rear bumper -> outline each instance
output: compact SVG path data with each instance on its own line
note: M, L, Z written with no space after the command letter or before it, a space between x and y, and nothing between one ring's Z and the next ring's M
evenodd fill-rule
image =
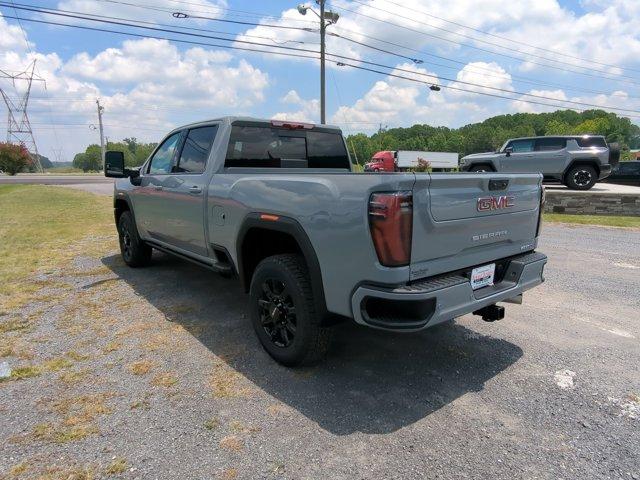
M380 329L399 331L415 331L430 327L480 309L489 305L516 297L525 291L544 282L543 271L547 258L543 253L532 252L510 258L508 262L502 279L494 285L473 291L468 278L463 272L442 275L414 282L409 285L392 288L364 285L357 288L352 297L352 309L356 323Z
M612 169L612 165L608 164L605 164L600 166L600 171L599 180L606 178L611 175Z

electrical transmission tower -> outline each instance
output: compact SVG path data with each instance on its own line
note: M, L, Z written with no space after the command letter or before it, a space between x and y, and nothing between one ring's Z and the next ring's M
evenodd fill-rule
M6 105L8 113L7 138L8 143L20 144L24 145L31 154L37 171L43 171L39 158L38 150L28 116L27 109L31 88L33 81L45 81L34 74L36 60L34 60L25 71L11 74L3 70L0 70L0 78L5 78L10 80L18 96L17 102L13 100L6 91L0 87L0 92ZM16 80L27 81L27 88L21 93L16 87Z

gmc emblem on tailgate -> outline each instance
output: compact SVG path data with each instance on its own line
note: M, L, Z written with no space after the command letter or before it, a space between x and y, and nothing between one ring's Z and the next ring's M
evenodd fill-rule
M499 210L515 206L515 197L511 196L493 196L491 197L484 197L478 198L477 203L477 210L481 212L486 211Z

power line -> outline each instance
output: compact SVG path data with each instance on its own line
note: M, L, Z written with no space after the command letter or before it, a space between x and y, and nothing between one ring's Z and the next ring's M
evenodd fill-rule
M383 12L404 19L455 35L492 46L510 51L556 63L561 63L580 68L592 70L601 73L609 73L601 70L594 70L589 66L580 65L535 54L536 53L526 52L500 44L491 42L457 32L421 21L414 18L401 15L397 13L367 4L360 0L352 0L355 2L365 7ZM623 69L615 65L607 64L603 64L604 66ZM591 63L596 63L589 60L583 59L578 57L579 60ZM630 79L634 77L626 77ZM553 53L558 54L558 52L554 52Z
M489 72L493 75L481 74L486 77L495 78L512 79L526 84L565 89L565 90L586 93L604 95L611 95L611 92L607 92L600 90L596 90L559 83L542 81L527 77L512 74L500 75L494 69L473 65L466 62L452 59L400 44L382 39L377 37L347 29L336 27L336 29L351 33L378 42L393 46L426 56L435 58L456 64L464 67L473 72ZM457 70L457 68L450 65L446 65L426 60L423 60L423 63L453 70ZM341 36L344 40L353 41L349 37ZM632 95L628 95L629 98L640 98L640 97Z
M99 18L90 17L83 14L65 13L54 9L31 8L24 6L16 6L15 8L26 11L83 20L86 20L120 26L137 28L168 33L191 36L200 38L204 38L222 41L228 41L252 45L265 46L272 48L277 48L281 49L315 53L313 50L290 47L279 45L269 45L261 43L244 40L232 39L199 33L191 33L177 30L140 25L107 19L110 17L103 16ZM0 1L0 7L7 7L6 3ZM296 27L285 27L290 29L303 30ZM22 19L19 17L5 17L11 18ZM27 19L23 19L29 21L35 19Z
M397 56L401 58L407 59L416 63L424 63L424 61L416 58L406 56L370 45L342 35L334 34L337 36L351 42L385 53ZM231 21L231 23L238 23L245 25L262 26L272 28L280 28L293 29L305 31L314 31L314 29L293 27L288 26L276 25L248 22L235 22ZM524 78L520 80L524 83L529 83L543 85L560 88L567 88L567 86L559 84L545 83ZM198 31L206 31L228 35L235 35L229 32L219 32L203 29L198 29L191 27L180 27L180 28ZM422 52L425 55L436 57L455 63L465 65L464 63L436 55ZM101 0L121 4L141 7L142 6L127 2L115 0ZM45 7L39 7L42 8L47 8L51 14L57 14L53 12L59 12L80 13L78 12L71 12L64 10L53 9ZM194 16L190 18L197 18L215 21L227 21L225 20L209 17L204 17ZM127 20L120 17L112 17L101 15L93 15L99 17L120 20ZM608 92L596 91L591 90L587 93L610 95ZM432 62L425 62L428 63L445 68L452 68L452 67ZM257 38L267 39L276 43L278 42L274 38L255 36ZM228 41L230 40L208 36L204 37ZM623 81L611 77L604 77L609 80ZM151 24L155 24L157 23L151 22L137 21L141 23ZM174 27L173 25L158 24L159 25ZM173 31L170 33L177 33L184 34L186 33ZM239 42L244 43L251 43L240 40L236 40ZM634 82L626 82L639 85L640 83ZM251 35L240 34L250 38ZM400 45L392 44L403 48L407 48ZM573 90L579 91L578 89L569 87ZM364 15L357 12L353 12L359 15ZM285 41L284 43L292 42L296 41ZM581 72L574 72L580 74L585 74ZM587 90L582 89L581 91L587 92ZM409 28L407 27L400 26L403 28ZM298 42L301 43L309 43L307 42ZM376 37L368 37L374 39ZM381 41L379 38L375 40ZM511 78L519 78L515 76ZM390 42L384 42L387 43L393 44ZM366 37L368 35L362 35Z
M347 66L356 69L370 72L385 75L392 77L410 81L427 85L431 84L430 83L413 78L386 72L366 67L340 62L336 62L341 66ZM559 105L530 100L522 100L524 99L510 97L503 95L487 93L472 92L496 98L500 98L515 101L532 104L557 108ZM468 92L470 91L449 85L441 85L442 88L458 91ZM634 118L640 118L640 115L625 115ZM586 109L572 108L579 111L583 111ZM560 108L569 108L565 106Z
M269 14L242 10L233 9L222 7L215 7L215 9L196 10L189 8L183 8L182 10L194 13L214 14L220 11L229 12L229 14L234 16L259 18L260 19L269 18L277 21L280 18ZM114 4L119 4L139 8L151 10L166 13L172 13L177 10L174 8L161 7L156 5L126 2L121 0L94 0L96 1ZM206 6L206 5L183 1L175 0L168 0L181 5L193 5ZM314 22L297 18L289 20L301 24L315 24Z
M146 38L162 40L193 45L204 46L260 53L279 55L290 57L317 59L320 57L292 53L248 48L221 44L210 43L167 37L152 35L145 35L132 32L127 32L94 27L42 20L22 17L23 21L81 29L85 30L116 34L140 38ZM291 47L281 47L263 44L256 44L272 48L282 48L288 50L296 50L305 52L318 53L312 50L302 49ZM18 17L4 15L3 18L13 19L17 19ZM237 41L222 38L219 40L228 41ZM98 20L96 19L86 18L89 20ZM136 27L139 28L150 28L148 27ZM190 35L183 32L181 33L185 35Z
M272 25L260 23L225 19L211 17L192 15L188 15L189 17L219 22L250 26L264 26L272 28L277 28L291 30L302 30L311 31L316 30L310 28L289 26L277 25ZM115 3L135 7L164 12L165 13L179 13L175 10L171 10L154 6L136 4L128 2L116 0L100 0L111 3Z
M610 67L631 71L640 72L640 70L626 67L622 67L593 60L586 59L552 49L545 48L509 38L490 32L476 28L457 22L446 19L429 13L423 10L417 8L411 7L412 11L422 14L441 21L467 29L498 39L503 40L531 48L562 56L600 65ZM383 0L387 3L403 8L408 9L405 5L389 0ZM354 0L358 3L362 3L360 1Z
M339 34L328 32L329 35L341 38L349 42L361 45L374 50L411 61L417 64L425 63L450 69L454 69L454 67L426 61L394 52L361 42L351 38ZM547 83L510 75L510 77L515 79L522 78L521 82L537 85L556 87L585 92L610 95L606 92L576 89L566 85ZM466 63L453 60L443 57L389 42L366 35L360 34L365 37L402 48L408 49L422 54L439 58L459 64L466 65ZM124 2L113 0L99 0L102 1L111 2L141 7L145 8L141 5L136 5ZM510 78L503 75L485 75L486 76L500 78ZM268 27L278 27L273 25L257 24L256 25ZM190 28L194 30L214 32L210 30ZM243 37L252 37L252 35L242 33ZM267 38L275 42L272 38L256 36L254 38ZM171 0L177 3L192 3L190 2L179 2L176 0ZM206 17L196 17L191 18L205 18L211 20L216 20ZM157 25L166 26L163 23ZM180 27L182 28L189 29L188 27ZM483 70L492 71L488 69L481 69ZM152 22L142 22L145 23L154 23ZM227 33L225 32L216 32L219 33ZM306 42L297 42L300 43L308 43ZM357 34L359 32L351 32Z
M467 43L463 43L420 30L386 20L382 20L370 15L342 7L336 7L333 3L330 7L340 10L345 11L374 20L375 21L400 28L449 43L481 51L495 55L516 60L521 62L525 61L532 64L561 71L569 72L585 76L632 84L636 85L640 85L640 83L633 81L634 77L620 75L616 77L596 75L567 68L541 63L504 53L498 52L473 45ZM591 71L608 74L608 72L592 69ZM423 23L413 19L409 19L418 23ZM588 67L579 67L585 69Z
M335 54L328 53L327 55L341 59L363 63L369 65L387 69L401 71L416 75L445 80L477 87L484 89L500 91L511 94L543 99L576 105L587 106L596 108L638 113L639 111L589 103L566 100L560 100L555 98L504 89L452 79L404 69ZM247 51L251 51L260 53L277 54L294 57L311 58L317 59L317 57L286 52L275 52L268 50L262 50L233 46L190 41L186 40L155 36L98 28L32 19L24 18L25 21L64 26L75 28L112 33L143 38L153 38L184 43ZM480 91L458 88L449 88L475 94L520 101L534 104L539 103L530 100L499 96ZM96 19L77 15L73 18L78 18L139 28L166 31L161 29ZM273 48L314 53L318 53L310 50L292 47L274 46L252 42L241 42ZM554 106L560 108L568 108L568 105L556 104L544 104L548 106ZM182 32L169 31L169 33L176 33L187 35L204 36ZM217 37L212 37L222 40L230 41L230 40ZM387 72L377 72L394 76ZM66 16L72 16L67 14L56 14ZM39 13L55 13L43 11ZM10 16L4 18L16 18ZM26 10L37 11L33 9Z

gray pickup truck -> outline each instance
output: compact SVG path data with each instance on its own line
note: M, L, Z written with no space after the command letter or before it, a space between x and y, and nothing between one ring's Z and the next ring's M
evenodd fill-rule
M153 249L168 252L225 275L237 275L250 297L251 322L263 347L276 361L289 366L316 363L326 352L334 323L348 318L369 327L394 331L417 331L472 312L489 321L502 319L505 309L496 302L520 302L524 291L542 283L546 256L535 251L539 234L543 197L541 174L476 174L354 173L341 131L335 127L235 117L226 117L177 128L167 135L138 171L126 169L122 152L107 152L104 174L115 178L114 207L123 260L132 268L149 264Z
M613 165L618 164L620 152L617 144L608 145L603 136L584 135L586 136L550 136L510 139L496 152L473 154L462 157L460 167L462 171L475 172L485 172L524 173L539 172L543 174L545 181L560 181L568 187L577 190L587 190L593 187L597 181L605 178L610 175Z

